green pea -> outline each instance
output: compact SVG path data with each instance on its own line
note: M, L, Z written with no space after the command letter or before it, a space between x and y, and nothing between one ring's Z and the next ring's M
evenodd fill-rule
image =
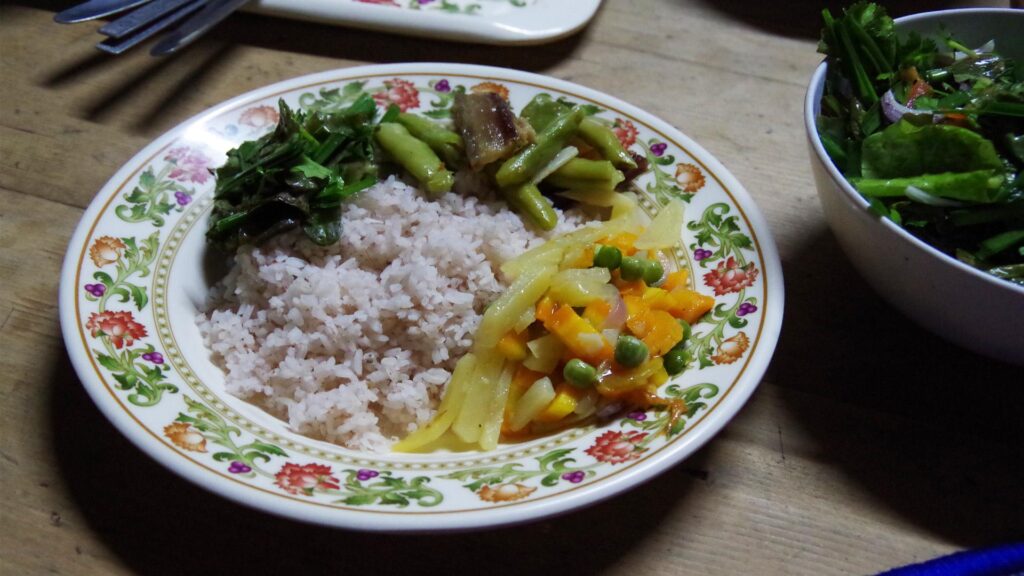
M640 365L646 361L648 357L648 348L643 342L633 336L625 335L621 335L617 340L614 355L615 361L622 366L632 368Z
M645 267L642 259L633 257L622 257L620 265L620 275L623 280L630 281L641 279L644 273Z
M649 260L645 260L643 264L643 279L646 284L650 286L655 284L661 280L664 274L663 268L660 262L656 259Z
M690 324L686 321L682 319L677 319L682 328L683 334L679 342L673 347L682 347L685 343L690 337L692 333L692 329Z
M595 266L613 270L619 267L622 261L622 254L620 250L613 246L600 246L595 253L593 262Z
M573 359L568 361L563 369L563 375L566 381L577 388L590 388L598 381L597 369L580 359Z
M663 356L663 365L666 371L670 375L675 375L684 371L687 363L687 356L686 351L681 348L674 348Z

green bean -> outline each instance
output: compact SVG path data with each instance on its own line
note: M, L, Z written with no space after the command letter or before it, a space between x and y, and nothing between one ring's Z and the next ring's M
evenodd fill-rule
M631 155L625 149L613 131L607 126L593 118L586 118L581 122L579 136L588 144L597 150L606 159L610 161L618 168L625 170L633 170L637 168L637 164Z
M506 199L516 211L527 218L538 227L544 230L552 230L557 224L557 214L551 204L541 193L535 184L527 183L502 190Z
M626 335L620 335L617 340L614 352L614 357L616 362L621 365L628 368L636 367L642 364L647 360L649 352L647 345L640 340L632 336Z
M592 387L598 381L598 375L597 371L593 366L577 358L568 361L563 369L563 376L568 383L575 387L584 389Z
M425 187L429 196L436 197L451 190L454 183L454 176L446 169L444 164L427 144L411 135L403 125L396 123L381 123L376 133L376 138L381 147L419 182Z
M500 188L507 188L521 184L530 180L535 174L552 160L578 130L579 125L583 118L583 111L575 109L558 117L542 131L537 136L535 142L504 162L497 172L495 178Z
M624 180L624 175L608 160L591 160L580 158L574 158L550 174L544 181L554 186L574 190L596 191L603 190L612 190Z
M447 165L452 168L458 168L463 162L463 154L464 144L460 135L422 116L409 113L399 113L397 121L408 130L411 135L423 141L444 160Z

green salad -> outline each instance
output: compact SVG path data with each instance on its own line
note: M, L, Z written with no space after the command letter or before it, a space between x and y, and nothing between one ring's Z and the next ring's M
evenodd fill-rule
M998 53L997 38L979 47L969 47L947 35L936 41L913 33L897 34L893 21L880 5L858 1L836 18L826 8L819 51L827 56L828 68L818 127L822 143L834 163L876 211L924 241L963 262L1019 285L1024 285L1024 66Z

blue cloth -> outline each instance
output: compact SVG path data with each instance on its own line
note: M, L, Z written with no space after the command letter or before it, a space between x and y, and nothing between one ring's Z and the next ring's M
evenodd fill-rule
M1016 543L993 548L960 552L921 563L893 569L880 574L877 576L1024 576L1024 543Z

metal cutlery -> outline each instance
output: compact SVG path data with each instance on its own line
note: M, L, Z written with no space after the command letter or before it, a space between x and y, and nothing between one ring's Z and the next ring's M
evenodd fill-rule
M90 0L58 13L55 17L55 21L66 24L87 21L118 13L147 3L151 0Z
M133 10L104 25L98 31L109 38L97 44L97 48L112 54L119 54L133 47L180 22L177 28L172 29L151 51L151 55L164 55L172 53L193 42L250 0L90 0L59 13L55 17L55 21L62 23L77 23Z
M233 12L248 2L250 0L212 0L206 6L163 39L151 50L151 54L157 56L172 53L196 40L208 30L220 22Z

